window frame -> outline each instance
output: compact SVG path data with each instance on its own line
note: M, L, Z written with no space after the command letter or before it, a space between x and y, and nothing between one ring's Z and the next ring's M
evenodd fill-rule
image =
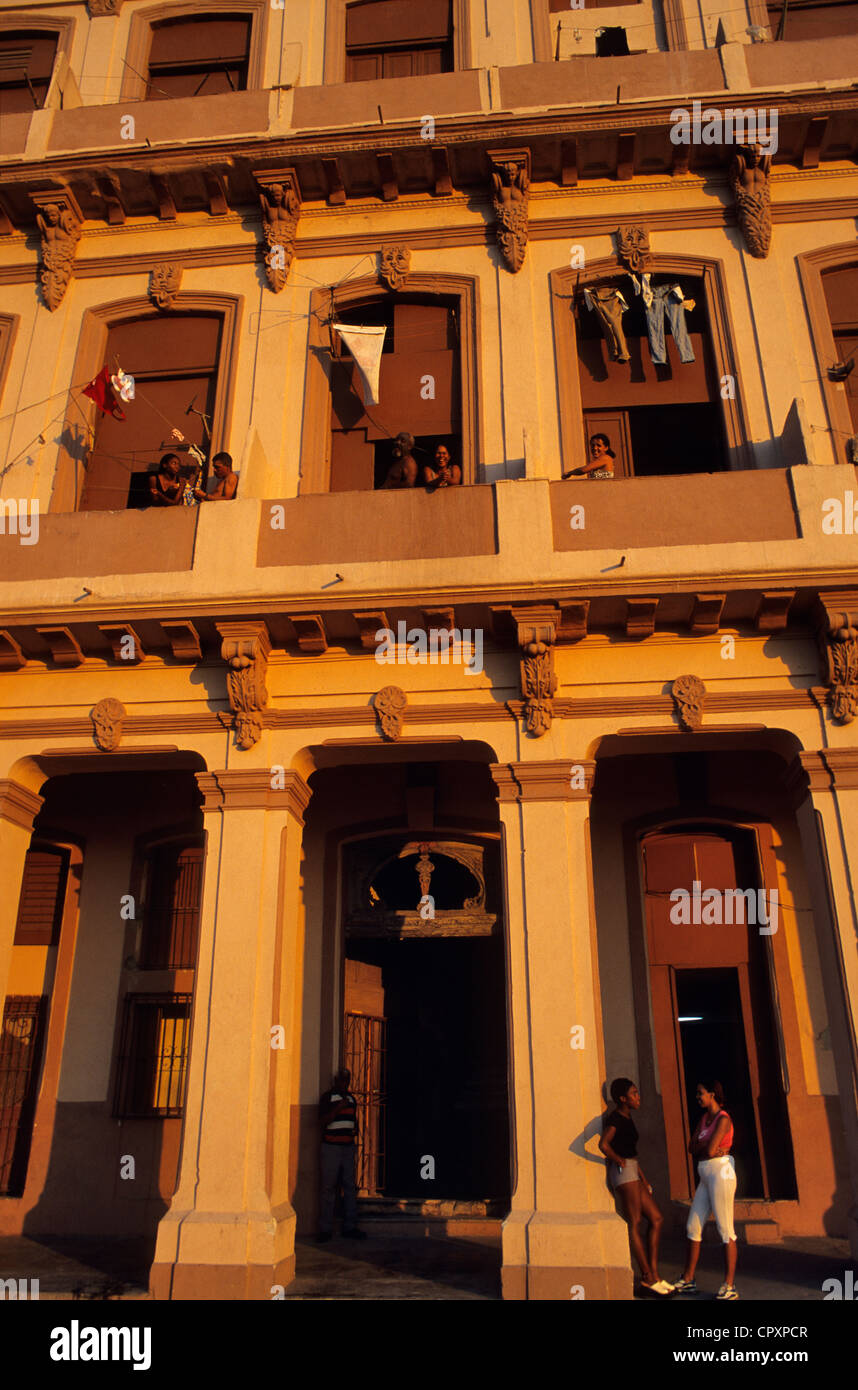
M389 289L379 276L367 276L334 287L313 290L310 297L308 345L301 442L302 469L297 493L330 493L332 391L328 317L339 318ZM484 482L482 411L479 287L477 278L454 275L408 273L407 292L456 299L460 339L459 367L461 398L461 450L462 486Z
M50 12L44 15L26 11L0 12L0 36L6 31L28 30L55 33L57 37L57 45L52 69L46 92L43 106L32 110L46 110L51 108L51 95L59 73L63 70L61 60L65 58L65 66L69 67L77 20L70 16L53 16Z
M206 857L206 840L204 830L189 829L167 834L159 833L156 838L148 836L135 847L135 876L137 883L138 920L135 925L139 931L136 954L139 972L145 972L150 978L155 971L174 973L195 972L199 944ZM180 851L191 849L200 850L200 893L197 912L195 961L190 965L163 964L149 965L143 963L146 945L147 930L150 926L155 875L153 866L158 852L174 849Z
M217 368L217 383L212 421L211 454L228 448L236 388L244 298L236 295L180 293L175 297L174 312L200 312L219 313L222 317L221 347ZM90 381L103 367L110 327L126 319L166 318L147 296L109 302L88 309L83 316L72 378L75 383ZM64 443L59 448L49 511L78 512L86 478L85 471L76 456L75 447ZM79 389L74 396L69 392L65 418L69 425L80 425L82 411L89 429L93 429L99 411L95 403L81 397Z
M111 1117L122 1120L166 1120L183 1118L187 1101L191 1053L194 998L192 990L152 990L126 991L119 1002L115 1070L113 1079ZM134 1012L139 1010L180 1005L187 1005L187 1016L180 1096L179 1104L137 1110L131 1103L133 1078L131 1072Z
M823 275L828 270L849 268L853 264L858 271L858 248L853 241L798 254L796 259L807 312L809 334L818 369L821 393L824 402L837 463L851 463L845 451L847 442L855 433L845 389L839 389L840 384L828 379L828 369L837 359L837 351L823 283Z
M0 404L2 404L4 390L11 365L15 342L20 322L20 316L16 314L6 314L0 313Z
M587 262L587 270L565 267L550 272L551 312L555 345L556 383L560 432L560 478L586 463L582 425L583 409L575 318L571 303L578 292L624 270L614 256ZM736 389L735 399L720 400L727 451L727 472L754 468L748 428L748 416L735 349L735 337L724 280L723 262L715 259L680 255L652 254L647 270L653 274L702 279L712 336L711 343L717 378L732 375Z
M202 6L181 0L168 0L164 3L137 10L131 15L119 101L145 101L148 84L148 69L154 25L167 20L186 18L197 19L233 14L251 19L247 81L246 92L262 89L265 84L266 51L270 5L266 0L209 0ZM197 97L177 97L173 100L199 100L207 94L203 92Z
M557 18L563 11L550 11L549 0L531 0L531 27L533 50L533 62L538 63L554 61L557 41ZM687 50L690 45L681 0L663 0L664 24L669 50ZM619 0L624 7L643 3L643 0ZM608 7L611 0L602 0L602 7ZM763 3L763 0L749 0L750 3ZM570 8L567 12L573 15L577 12ZM594 57L589 53L583 56Z
M324 85L346 82L346 12L351 4L357 4L360 0L328 0L325 27ZM467 0L453 0L453 73L473 67L470 18L470 5ZM436 74L431 80L437 79L452 74ZM405 80L378 78L375 81ZM420 80L420 77L406 80Z

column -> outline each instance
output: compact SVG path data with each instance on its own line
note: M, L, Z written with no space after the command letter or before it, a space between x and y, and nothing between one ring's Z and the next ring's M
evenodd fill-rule
M583 1157L584 1131L604 1113L600 998L589 840L589 801L595 765L592 761L537 761L493 765L504 831L508 916L507 926L514 1167L511 1211L503 1226L503 1292L505 1299L628 1299L633 1289L627 1231L606 1189L604 1164Z
M160 1224L150 1281L154 1297L162 1299L271 1299L274 1286L287 1284L293 1276L295 1216L286 1185L287 1164L276 1161L275 1150L289 1145L290 1053L295 982L286 966L295 962L302 826L311 791L297 772L285 772L285 787L272 788L269 768L196 774L203 796L207 844L182 1153L176 1194ZM287 1050L272 1047L272 1027L283 1026Z
M849 848L858 844L858 748L828 748L800 753L791 768L790 781L812 897L834 1059L852 1187L852 1204L849 1220L849 1237L853 1257L858 1259L858 1048L858 919L856 915L855 882L858 871L858 858L853 859Z
M25 858L31 839L34 820L44 800L22 784L8 779L0 779L0 881L4 887L0 904L0 1019L6 995Z

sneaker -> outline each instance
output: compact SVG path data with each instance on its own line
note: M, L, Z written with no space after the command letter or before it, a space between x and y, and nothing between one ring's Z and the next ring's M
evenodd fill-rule
M364 1240L368 1237L365 1232L357 1228L354 1228L350 1230L344 1230L342 1234L344 1238L360 1240Z
M650 1294L659 1297L667 1296L673 1293L673 1288L663 1280L661 1279L651 1284L641 1281L641 1288Z
M698 1294L698 1288L694 1280L688 1281L679 1278L673 1285L674 1292L678 1294Z
M717 1300L728 1301L738 1300L739 1296L737 1291L734 1286L723 1283L720 1287L716 1296Z

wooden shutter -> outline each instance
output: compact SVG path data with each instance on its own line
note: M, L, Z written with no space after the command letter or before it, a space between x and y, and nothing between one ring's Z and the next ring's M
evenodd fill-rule
M858 31L858 5L852 0L835 1L827 0L789 0L783 39L793 41L828 38L844 35L855 35ZM769 23L773 40L777 36L783 5L782 1L768 6Z
M153 27L149 61L148 99L218 94L246 88L251 25L250 18L226 15L166 21Z
M201 418L185 413L193 398L196 409L212 415L214 409L221 326L219 315L182 315L176 314L121 323L110 328L105 358L113 372L117 362L135 378L136 399L120 405L126 416L124 422L99 413L95 425L95 443L87 465L81 510L119 510L146 502L145 475L156 467L161 456L175 447L170 438L171 426L179 428L188 441L208 450Z
M346 36L347 46L385 46L402 45L449 39L452 34L452 0L367 0L348 6Z
M858 353L858 265L832 269L823 274L822 280L829 317L835 342L836 356L839 361L847 361ZM858 431L858 372L853 371L844 384L854 430ZM790 9L788 20L793 15Z
M23 30L0 32L0 117L16 113L30 113L35 109L43 107L52 74L58 42L58 34Z
M63 909L69 852L56 848L38 847L29 850L26 854L14 941L14 945L55 945L58 941Z
M173 846L161 846L153 852L150 859L150 882L142 945L142 964L144 968L192 969L195 965L202 881L203 850L201 846Z

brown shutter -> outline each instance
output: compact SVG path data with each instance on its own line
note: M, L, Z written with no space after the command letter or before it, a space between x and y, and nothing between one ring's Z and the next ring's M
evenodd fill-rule
M4 31L0 36L0 116L16 113L28 113L43 106L53 70L59 36L55 33L22 30L18 31Z
M182 969L195 967L202 881L203 851L201 846L165 846L154 850L150 860L150 884L142 947L142 964L144 968Z
M150 66L165 63L171 65L184 63L193 64L211 62L240 62L246 59L249 46L251 20L246 18L228 17L186 19L154 25L149 60Z
M26 855L14 941L14 945L55 945L58 940L62 916L69 852L59 849L42 847L29 850Z
M368 0L349 6L347 12L347 45L371 47L420 43L432 40L447 40L452 34L452 0Z

